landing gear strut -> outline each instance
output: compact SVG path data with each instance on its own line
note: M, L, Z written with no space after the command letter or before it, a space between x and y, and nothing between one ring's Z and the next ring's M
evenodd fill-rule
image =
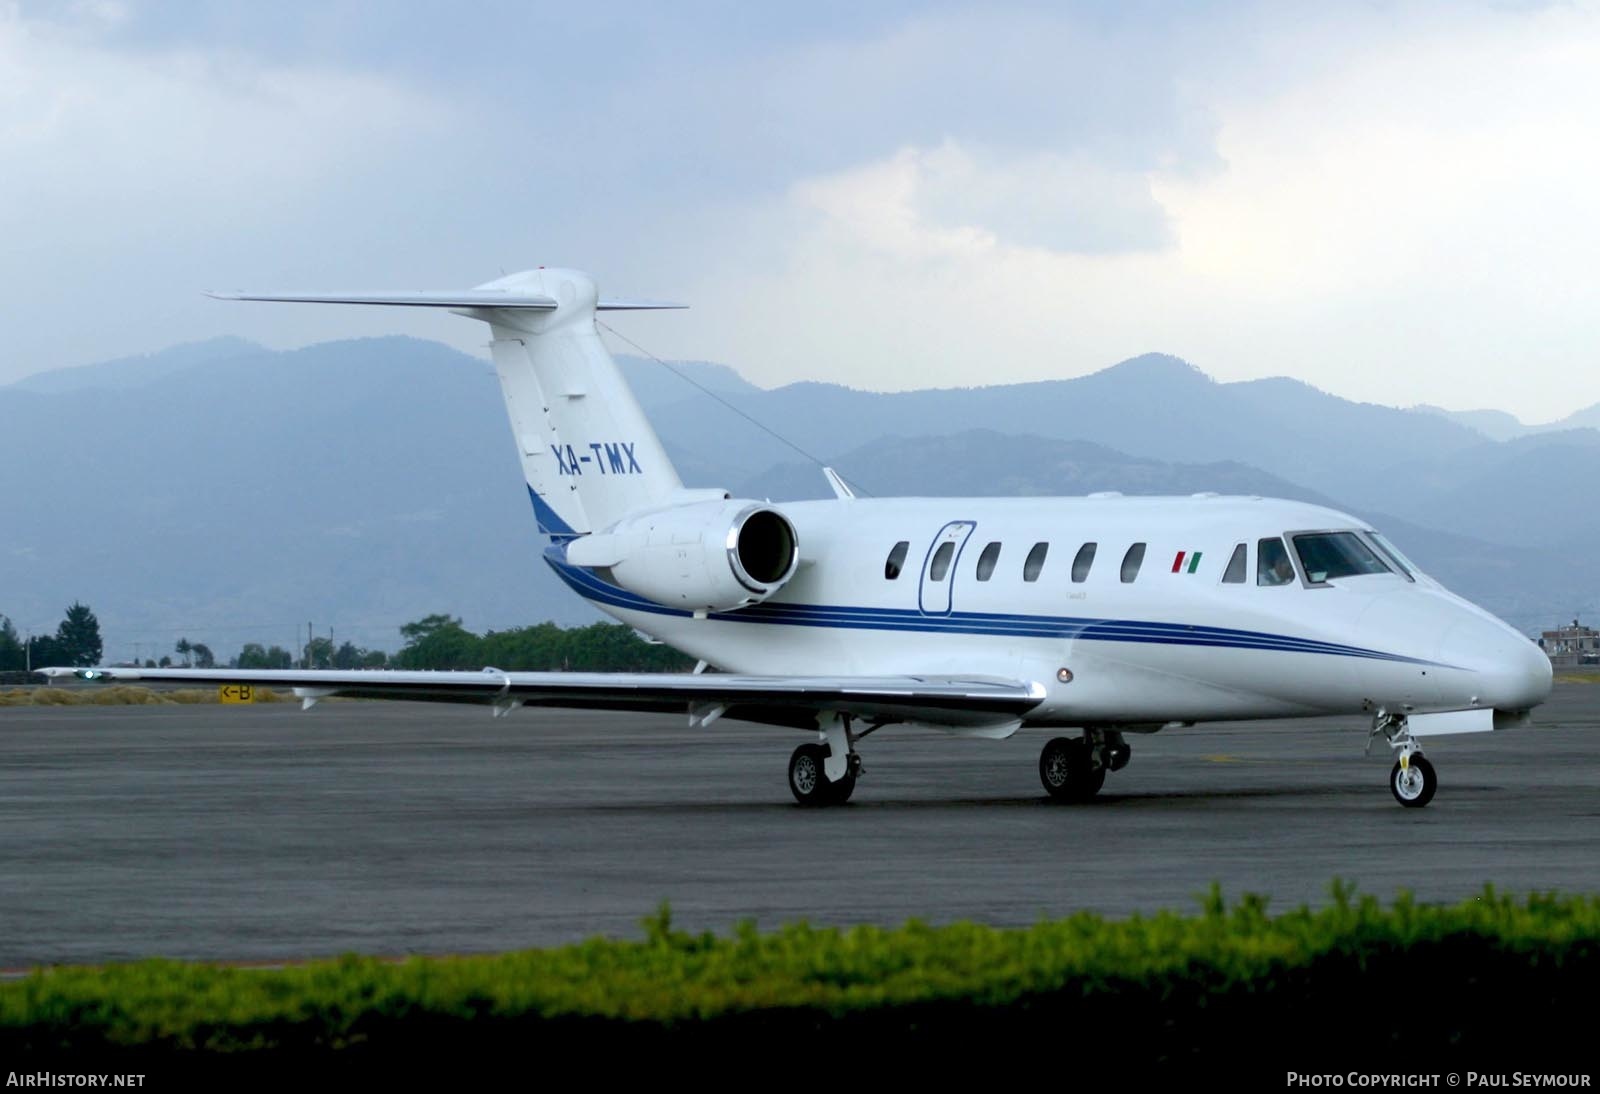
M1432 764L1423 756L1420 747L1411 733L1407 717L1379 710L1375 716L1368 747L1370 751L1371 740L1381 734L1398 756L1389 779L1392 794L1400 805L1410 808L1423 808L1433 799L1438 787L1438 778Z
M1039 769L1042 785L1054 800L1080 802L1092 798L1103 786L1107 772L1119 770L1127 764L1132 751L1117 731L1086 729L1084 738L1054 738L1045 745L1040 756Z

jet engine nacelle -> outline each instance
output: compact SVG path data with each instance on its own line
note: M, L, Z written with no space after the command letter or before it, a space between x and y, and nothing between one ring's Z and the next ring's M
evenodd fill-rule
M569 563L598 570L626 589L664 605L695 611L725 611L764 601L778 591L793 576L799 561L798 541L793 524L770 504L723 496L717 500L680 505L625 518L607 530L572 540L566 551Z

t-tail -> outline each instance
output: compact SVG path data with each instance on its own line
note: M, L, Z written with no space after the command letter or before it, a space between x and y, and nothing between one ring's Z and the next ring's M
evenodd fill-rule
M541 531L559 539L606 528L626 514L668 504L683 489L659 439L597 332L597 311L682 307L650 301L601 299L592 278L574 270L541 268L510 275L471 290L436 292L262 293L210 293L224 299L384 305L445 308L488 324L492 332L491 350L523 471Z

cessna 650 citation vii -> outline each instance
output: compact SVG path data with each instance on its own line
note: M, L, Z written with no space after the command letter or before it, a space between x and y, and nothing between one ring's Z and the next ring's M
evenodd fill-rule
M1434 797L1438 781L1418 739L1518 725L1551 691L1551 665L1537 646L1488 613L1442 588L1362 520L1317 506L1255 497L862 498L829 470L835 499L794 503L735 498L720 489L686 489L598 335L596 311L674 306L600 298L592 279L573 270L543 269L508 276L467 292L226 293L224 299L439 307L489 324L493 357L548 563L571 588L607 614L702 660L694 674L123 669L52 669L48 673L118 680L249 683L292 687L307 707L328 696L486 703L502 715L525 705L685 712L698 728L724 717L804 730L813 737L789 759L789 786L801 805L844 803L863 771L857 745L882 725L902 723L1000 740L1025 727L1068 731L1042 746L1038 773L1052 798L1083 801L1130 761L1129 736L1207 721L1363 714L1396 753L1390 788L1401 805L1420 808Z

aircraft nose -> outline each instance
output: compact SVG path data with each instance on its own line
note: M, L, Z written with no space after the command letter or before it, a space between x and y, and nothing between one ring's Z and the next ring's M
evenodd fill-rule
M1459 623L1447 633L1440 647L1440 661L1467 669L1473 673L1480 703L1504 711L1526 710L1545 701L1551 692L1553 675L1550 660L1537 645L1497 620L1476 619Z

